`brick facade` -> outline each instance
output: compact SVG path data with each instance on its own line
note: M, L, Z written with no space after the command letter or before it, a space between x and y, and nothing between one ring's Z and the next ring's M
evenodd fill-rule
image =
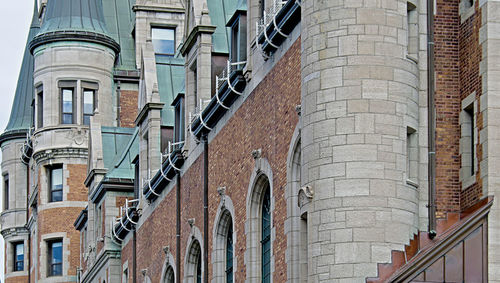
M273 225L276 229L276 239L273 243L274 256L278 259L275 264L274 282L284 282L286 278L285 250L287 245L283 225L286 215L286 203L284 197L284 188L286 184L286 161L293 132L298 122L298 117L295 109L300 103L300 38L293 45L268 75L251 94L209 145L209 237L210 241L208 249L212 253L212 231L220 199L216 188L224 185L227 189L226 194L231 198L235 209L234 230L237 240L235 248L238 270L235 270L235 282L245 281L246 273L244 255L246 242L245 231L247 191L254 164L251 151L262 148L262 157L268 159L273 171L273 196L275 200L273 215ZM162 276L161 272L165 258L162 248L168 245L171 252L175 255L175 189L172 189L137 231L137 273L146 268L152 282L158 282ZM181 244L181 263L184 261L187 239L190 229L186 219L195 218L195 225L203 232L202 175L203 156L199 156L182 177ZM131 269L131 239L122 250L122 263L127 262ZM210 260L209 265L209 278L212 278L212 264ZM181 264L181 275L184 274L184 268Z
M135 119L137 116L137 109L138 91L126 90L120 90L120 127L135 127Z

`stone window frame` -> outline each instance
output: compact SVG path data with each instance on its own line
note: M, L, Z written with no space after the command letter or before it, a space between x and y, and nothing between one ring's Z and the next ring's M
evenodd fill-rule
M476 182L476 175L478 167L477 152L478 137L477 118L478 108L475 91L462 100L461 105L461 111L459 115L460 127L461 131L459 151L461 158L461 164L459 178L462 185L462 189L466 189Z
M174 282L177 282L176 267L174 258L170 251L168 251L165 258L161 274L161 278L160 282L163 283L169 283L165 280L167 280L167 271L171 268L173 272L174 278Z
M69 264L66 264L69 262L70 250L70 240L67 236L66 232L56 232L58 233L53 233L41 235L41 239L40 256L40 265L39 269L41 278L45 278L44 282L59 282L68 280ZM62 249L63 247L62 255L62 276L48 276L48 245L50 241L54 241L57 240L62 240Z
M188 237L188 241L186 247L184 261L184 277L183 282L188 283L195 283L196 281L195 275L197 264L192 260L194 255L193 254L193 248L196 243L198 244L200 250L199 253L200 258L201 270L202 281L203 283L204 267L203 242L202 240L203 238L199 228L193 225L191 228L191 231Z
M81 93L81 124L85 126L91 126L89 121L89 125L85 125L85 116L94 116L98 111L98 99L99 85L97 82L87 81L81 81L81 87L80 85ZM84 102L85 98L84 96L86 91L92 91L93 93L93 111L92 115L85 114L84 107Z
M234 251L237 241L237 235L235 227L235 217L234 219L235 212L233 203L230 197L226 195L222 195L218 206L212 233L212 264L212 268L213 272L212 277L212 281L219 282L226 282L226 249L227 231L227 221L230 220L233 228L232 238L233 242L233 282L236 282L234 276L237 269L237 259L236 254Z
M230 27L230 39L229 60L234 63L241 62L246 62L247 58L247 19L246 15L238 15L236 19L235 19ZM235 67L239 68L243 68L244 64L240 64L235 66Z
M129 277L130 277L128 265L128 260L122 264L122 273L121 271L122 277L122 283L128 283L129 281Z
M406 2L407 4L407 16L405 24L407 35L407 46L406 50L408 58L416 62L418 61L419 43L419 15L417 3L413 0L410 0Z
M78 80L62 80L58 82L59 96L59 124L63 124L74 125L78 124L77 117L78 117L77 112L77 104L78 106L77 100L78 96L77 91ZM72 123L63 123L63 118L64 114L63 109L63 94L64 90L72 90L72 113L71 111L72 119Z
M153 53L156 55L170 56L172 57L174 56L176 51L177 51L176 41L177 33L177 25L167 24L158 23L152 22L154 23L150 23L149 33L151 40L153 49ZM165 29L172 30L173 32L173 37L174 41L173 48L173 52L172 54L166 53L156 53L156 50L154 49L153 36L153 29Z
M266 181L269 183L270 197L271 206L270 210L271 220L271 243L270 247L271 259L271 274L275 273L275 259L273 245L276 238L276 228L273 224L275 202L273 190L273 175L271 167L267 159L258 157L255 161L255 166L251 176L247 195L246 206L247 216L245 224L246 246L245 254L246 272L246 281L251 282L255 281L260 283L261 277L261 251L260 247L261 229L261 210L264 186ZM269 282L273 283L273 276Z
M475 11L475 8L476 0L460 0L459 7L459 12L461 23L465 22L465 21L473 15L474 15Z
M3 197L3 203L2 210L4 211L9 210L10 204L9 206L10 194L10 182L9 175L10 174L6 173L4 174L3 175L3 194L2 199Z
M300 260L300 209L298 205L298 196L301 185L301 141L299 124L297 126L292 136L292 137L288 152L287 163L287 184L285 190L285 198L287 206L287 218L285 219L284 232L287 239L287 249L285 255L285 260L287 267L287 282L293 282L301 277Z
M43 84L40 84L35 87L36 93L36 123L37 129L42 128L44 123L43 114L44 114L43 107L44 106L43 99L44 97Z
M5 249L6 247L5 254L4 262L5 268L5 274L14 273L16 274L16 276L23 274L28 272L27 268L27 262L28 258L26 253L27 251L27 241L22 235L19 235L12 237L7 240L5 240ZM15 254L14 247L15 244L22 242L24 245L24 269L21 271L14 271L14 258Z
M26 257L26 248L24 240L20 240L22 241L15 241L11 242L11 244L13 248L12 258L13 260L13 272L20 272L25 270L25 266L26 267L24 262ZM23 268L19 270L14 270L16 269L17 257L17 246L19 245L23 245L23 261L22 259L23 264Z
M67 196L69 192L69 188L67 184L67 179L69 175L69 171L68 171L66 163L50 163L46 164L40 165L42 169L40 171L40 183L41 187L40 196L40 205L47 205L47 207L40 208L41 210L45 209L49 209L55 207L60 207L62 203L67 200ZM56 166L61 165L63 169L62 171L63 181L63 200L60 202L50 202L50 171L51 167Z
M407 126L406 151L406 184L417 188L419 187L418 180L419 154L418 134L416 129L411 126Z
M65 200L64 187L65 187L64 183L65 179L64 176L64 166L65 165L57 163L59 164L52 164L48 166L45 166L47 170L47 177L48 183L47 181L48 189L47 191L48 195L48 203L54 203L61 202ZM62 186L61 190L62 196L62 200L60 201L56 201L52 200L52 181L53 183L52 176L52 171L57 169L61 169Z

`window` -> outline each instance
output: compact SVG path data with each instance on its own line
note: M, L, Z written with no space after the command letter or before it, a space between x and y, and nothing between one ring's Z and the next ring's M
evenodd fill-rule
M8 175L4 175L4 185L3 190L4 188L3 201L3 210L8 210L9 208L9 177Z
M62 240L56 240L48 242L48 276L58 276L62 275L62 259L63 249Z
M307 218L307 212L306 212L301 216L300 223L300 251L299 258L300 270L300 274L301 282L307 282L308 274L308 241Z
M259 10L260 14L260 18L263 19L264 17L265 7L266 5L265 0L260 0L260 7L259 5L260 11Z
M476 132L477 131L475 118L477 107L475 92L474 92L462 100L462 110L460 113L460 124L461 128L460 147L461 165L460 176L460 180L462 184L462 188L464 189L470 186L476 182L475 173L477 169L476 148L476 141L477 137Z
M231 29L231 37L230 58L231 62L242 62L246 61L246 46L247 42L246 29L246 16L243 14L239 14L241 15L235 17L233 21L228 23ZM239 68L243 67L243 64L234 66Z
M152 41L155 53L156 54L173 56L175 52L175 28L164 28L154 27L151 29L152 37Z
M261 252L262 264L261 268L262 276L262 283L271 283L271 278L270 261L271 257L270 252L271 252L270 248L271 242L270 243L271 231L271 225L270 202L270 194L269 185L265 189L261 207L262 209L261 213L262 217L261 224Z
M416 58L418 53L418 12L415 5L409 2L407 4L407 54L411 56Z
M175 283L174 271L172 267L173 266L169 266L167 269L165 279L165 281L163 282L168 283Z
M102 225L101 221L102 217L102 207L100 204L99 206L97 206L96 210L95 225L96 237L98 240L101 236Z
M139 159L137 156L132 163L134 164L134 199L139 199L140 193L140 189L141 183L139 182L140 170Z
M184 141L184 130L185 126L184 121L184 94L179 94L173 102L172 104L174 107L174 143L178 143L179 142Z
M406 142L407 152L406 166L407 174L407 183L412 184L416 186L418 179L418 139L417 134L415 129L407 126L407 138Z
M232 222L229 222L228 233L227 231L226 240L226 283L232 283L233 281L233 233Z
M37 97L36 101L37 109L36 114L37 119L36 124L38 129L39 128L43 127L43 90L42 86L39 86L37 89Z
M201 283L202 281L202 270L201 266L202 264L201 257L201 253L199 253L197 257L196 266L196 281L197 283Z
M122 282L124 283L128 283L129 282L128 269L128 268L124 270L123 273L123 278Z
M90 125L90 117L94 115L95 105L95 90L91 90L85 89L83 91L83 124L86 125Z
M51 168L50 169L50 177L49 175L50 180L49 184L50 188L49 202L55 202L62 201L63 199L63 174L62 165L58 165Z
M24 269L24 244L23 242L13 243L14 251L14 270L12 271L23 271Z

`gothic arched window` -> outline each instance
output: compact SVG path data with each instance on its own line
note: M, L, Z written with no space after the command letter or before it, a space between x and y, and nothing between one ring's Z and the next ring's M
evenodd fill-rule
M262 207L261 233L261 246L262 268L262 282L267 283L271 282L271 234L271 209L269 185L265 189L261 209Z

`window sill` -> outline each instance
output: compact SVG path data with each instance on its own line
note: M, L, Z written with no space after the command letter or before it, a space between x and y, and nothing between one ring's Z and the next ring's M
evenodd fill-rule
M419 188L419 184L416 182L410 179L407 179L406 182L406 184L417 189Z
M464 190L470 187L476 183L476 174L469 176L461 180L462 186L462 190Z

